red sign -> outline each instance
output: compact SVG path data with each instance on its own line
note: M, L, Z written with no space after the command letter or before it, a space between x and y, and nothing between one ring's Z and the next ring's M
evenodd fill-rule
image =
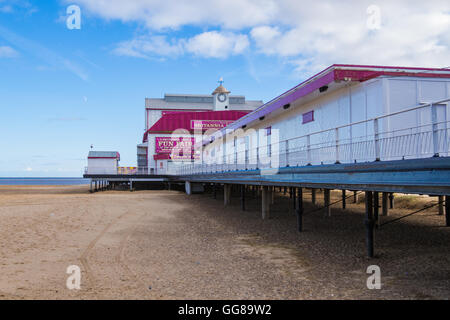
M234 122L233 120L191 120L191 129L199 129L203 130L214 129L220 129L225 127Z
M302 124L304 124L314 121L314 110L311 111L303 114L303 120Z
M195 138L179 137L180 138L168 137L156 137L155 140L155 152L158 153L171 153L173 149L186 150L190 150L192 149L194 144L195 144Z

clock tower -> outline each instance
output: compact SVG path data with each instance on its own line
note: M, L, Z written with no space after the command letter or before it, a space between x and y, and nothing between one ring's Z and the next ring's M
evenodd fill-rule
M228 91L223 85L224 80L221 77L219 81L219 86L216 88L212 94L213 96L214 110L217 111L222 111L230 109L229 98L230 91Z

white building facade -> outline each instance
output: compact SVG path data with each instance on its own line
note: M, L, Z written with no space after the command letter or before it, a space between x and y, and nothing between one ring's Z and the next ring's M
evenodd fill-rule
M88 174L118 174L118 165L120 160L120 156L119 152L111 151L90 151L88 155L88 166L85 173Z
M138 173L161 174L167 173L168 163L172 161L169 156L165 156L164 151L161 147L164 144L171 143L170 138L175 129L181 129L186 130L186 135L180 135L190 140L193 136L194 126L199 124L204 127L212 126L222 128L246 114L254 110L263 104L263 101L251 100L246 100L245 96L239 95L230 95L231 92L224 88L220 80L220 84L211 95L173 94L165 94L163 99L145 98L145 131L143 142L137 146L138 168Z
M392 160L418 158L434 156L449 156L450 76L450 70L442 69L411 68L341 65L334 65L269 102L204 140L203 155L203 171L206 167L211 171L255 169L264 167L263 158L272 157L272 167L279 167L361 162L377 160Z

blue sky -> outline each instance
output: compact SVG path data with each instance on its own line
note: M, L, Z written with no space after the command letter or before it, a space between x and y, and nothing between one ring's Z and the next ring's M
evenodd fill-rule
M210 93L215 87L219 78L224 77L226 87L234 94L244 94L249 99L268 100L300 82L312 74L333 63L354 63L435 67L450 67L450 6L448 1L364 1L323 1L318 6L297 0L162 1L156 0L52 1L0 0L0 176L80 176L91 144L98 150L118 150L122 155L121 165L136 165L136 145L142 138L144 126L144 97L162 97L164 93ZM68 30L66 8L74 4L81 8L81 29Z

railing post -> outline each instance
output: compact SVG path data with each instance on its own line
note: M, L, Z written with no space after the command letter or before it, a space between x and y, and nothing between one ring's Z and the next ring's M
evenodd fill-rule
M339 150L339 128L336 128L335 131L335 139L336 155L336 162L334 163L339 164L340 162L339 157L340 159Z
M380 153L379 136L379 127L378 118L374 119L374 128L375 150L375 154L376 158L375 161L380 161Z
M433 146L433 157L439 157L439 145L438 134L437 113L436 106L432 104L431 105L431 112L432 126Z
M249 150L245 150L245 170L249 169L248 168L248 162Z
M234 148L234 169L236 172L238 167L237 166L238 161L237 156L237 142L236 145Z
M285 142L285 162L286 160L285 165L287 167L289 167L289 142L287 139Z
M310 139L310 135L307 135L307 163L309 165L311 165L311 152Z
M256 151L256 169L259 169L259 146L257 146Z

